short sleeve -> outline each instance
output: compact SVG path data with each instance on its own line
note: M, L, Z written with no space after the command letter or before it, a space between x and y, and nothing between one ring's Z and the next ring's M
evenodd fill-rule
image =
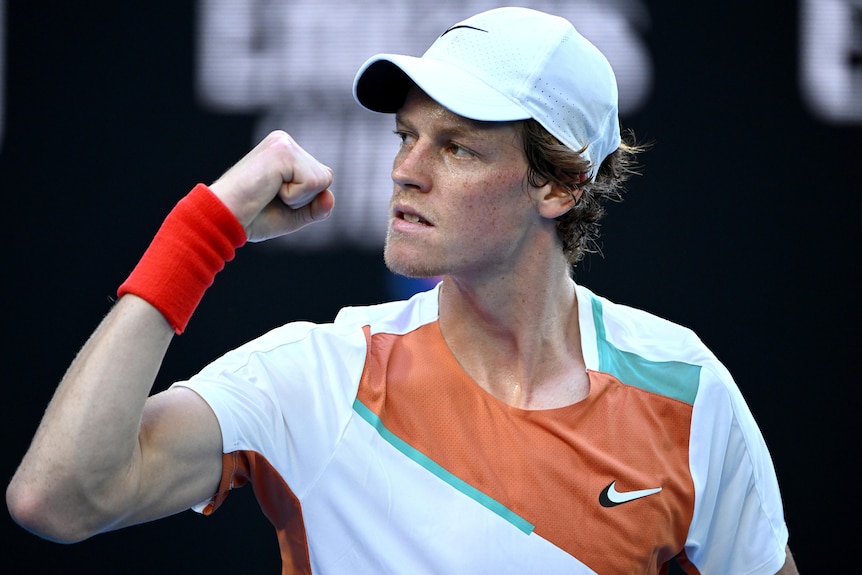
M177 382L175 386L188 387L200 395L214 411L221 428L225 466L231 461L263 458L275 474L294 492L301 493L308 489L332 455L350 418L367 352L365 333L361 327L292 323L281 327L222 356L187 381ZM233 475L223 473L222 484L214 498L193 507L204 514L220 504L226 494L225 485L234 483ZM232 458L230 454L238 454L240 459Z
M702 370L699 388L693 408L690 450L690 463L695 489L695 508L685 550L686 558L704 575L734 573L756 575L774 575L784 564L788 535L776 473L764 439L742 395L727 371L720 367Z

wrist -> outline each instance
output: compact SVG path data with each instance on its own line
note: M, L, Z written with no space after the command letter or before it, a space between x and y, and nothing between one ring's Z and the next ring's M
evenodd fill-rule
M233 259L236 249L246 242L245 230L228 208L204 184L198 184L170 212L138 264L117 292L119 298L130 292L147 301L163 314L178 335L182 333L206 291L213 282L216 274L223 269L226 262Z

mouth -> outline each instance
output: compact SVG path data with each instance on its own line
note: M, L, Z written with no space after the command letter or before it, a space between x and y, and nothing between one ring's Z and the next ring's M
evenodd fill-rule
M430 222L414 212L409 211L402 209L396 209L394 213L395 218L401 220L411 223L416 224L428 226L433 226Z

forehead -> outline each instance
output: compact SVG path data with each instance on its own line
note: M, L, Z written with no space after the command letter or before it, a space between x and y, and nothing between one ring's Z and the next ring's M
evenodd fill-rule
M410 123L422 121L431 121L436 129L455 132L466 135L472 135L477 137L499 135L508 137L516 132L516 122L497 122L473 120L456 114L439 104L414 84L407 93L403 106L396 113L396 123Z

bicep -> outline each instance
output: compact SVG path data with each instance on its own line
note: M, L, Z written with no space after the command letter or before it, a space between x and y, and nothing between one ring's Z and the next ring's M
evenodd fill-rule
M222 437L217 418L208 404L191 389L176 387L149 397L142 418L138 452L135 461L138 488L133 512L122 520L122 526L144 522L177 513L207 500L215 494L221 477L222 463Z

